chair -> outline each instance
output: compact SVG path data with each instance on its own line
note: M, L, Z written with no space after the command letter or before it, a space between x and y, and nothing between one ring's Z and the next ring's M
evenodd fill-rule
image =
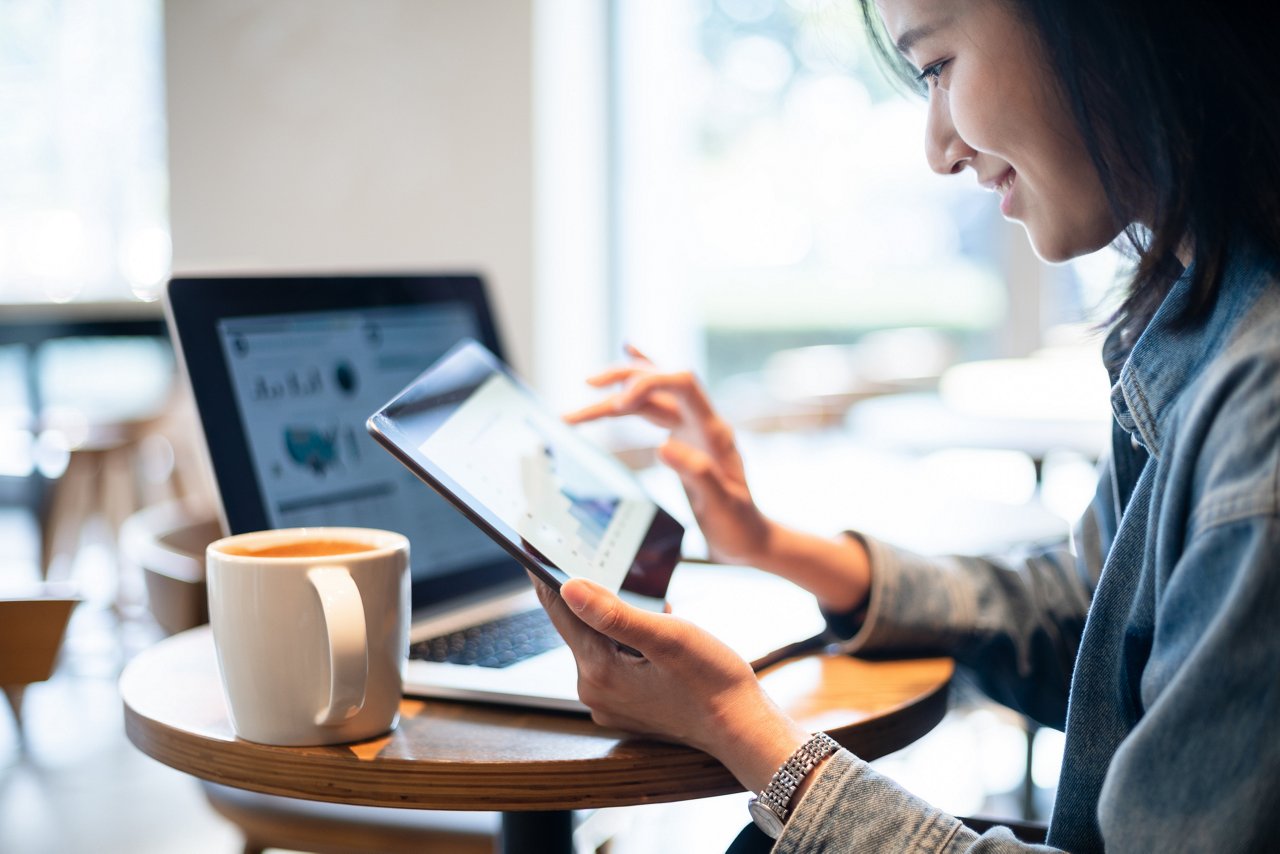
M363 854L374 851L384 854L422 854L426 852L447 852L451 854L492 854L497 848L498 819L494 813L429 811L323 803L257 793L202 781L205 796L215 810L238 827L245 838L244 854L257 854L271 847L331 854Z
M68 453L66 469L51 484L38 512L41 535L41 575L47 579L56 574L55 565L59 557L70 558L79 548L83 530L90 520L100 517L110 538L114 539L126 516L143 506L144 500L139 474L139 457L145 438L153 434L155 418L143 418L84 425Z
M151 615L167 636L207 623L208 613L203 553L208 544L223 535L217 519L202 515L189 504L176 501L154 505L129 516L121 526L119 544L121 565L142 574Z
M203 781L199 782L211 807L238 827L244 838L243 854L257 854L271 847L327 854L450 852L458 854L478 854L496 851L500 822L499 813L405 810L323 803L263 794ZM180 502L164 502L133 514L122 525L120 539L121 563L141 571L145 582L151 612L162 629L169 635L203 624L208 618L203 554L207 544L222 535L218 523Z
M72 610L79 601L79 597L57 595L52 588L40 587L31 596L0 598L0 685L12 709L20 736L23 731L21 710L26 685L47 680L53 672Z
M29 430L48 457L58 448L64 456L63 466L48 458L40 465L33 500L41 531L41 572L44 578L60 575L59 560L74 560L87 522L101 522L107 541L113 544L124 519L132 512L169 495L171 464L159 471L154 459L164 442L161 430L181 393L159 311L140 319L114 317L112 312L34 329L45 334L33 341L26 363Z

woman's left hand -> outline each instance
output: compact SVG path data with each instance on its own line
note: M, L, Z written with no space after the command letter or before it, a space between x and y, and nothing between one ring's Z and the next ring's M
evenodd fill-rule
M707 631L671 614L658 614L629 605L601 586L584 579L569 580L557 594L535 578L540 600L577 660L579 696L598 724L696 747L719 759L748 789L759 790L808 735L767 697L748 663ZM619 648L618 643L640 652L641 658Z

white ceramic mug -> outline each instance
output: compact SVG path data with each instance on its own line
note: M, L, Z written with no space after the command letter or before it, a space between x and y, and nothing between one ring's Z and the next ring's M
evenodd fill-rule
M396 726L408 651L409 595L409 542L402 534L374 529L319 527L254 532L220 539L207 547L206 564L210 619L228 708L235 733L248 741L277 745L315 745L356 741L385 733Z

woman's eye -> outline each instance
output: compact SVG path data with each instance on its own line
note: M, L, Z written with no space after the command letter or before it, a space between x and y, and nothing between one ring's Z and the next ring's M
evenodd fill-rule
M949 60L943 60L922 68L921 72L917 77L917 82L924 86L936 85L940 83L943 69L949 62Z

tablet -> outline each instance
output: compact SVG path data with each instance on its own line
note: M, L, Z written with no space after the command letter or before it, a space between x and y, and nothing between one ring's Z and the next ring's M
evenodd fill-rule
M539 403L529 389L495 355L475 340L465 340L454 347L367 421L367 429L377 441L534 574L556 587L571 577L585 577L650 607L664 599L672 572L679 560L684 527L652 500L628 468L587 440Z

